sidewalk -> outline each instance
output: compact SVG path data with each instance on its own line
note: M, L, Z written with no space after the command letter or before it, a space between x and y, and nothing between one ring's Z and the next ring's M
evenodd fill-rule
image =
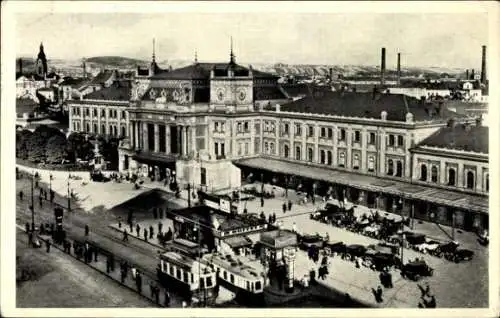
M172 220L165 217L166 218L160 219L155 219L143 220L137 223L134 223L133 224L131 232L129 225L123 222L122 223L120 228L118 223L113 223L108 225L108 227L114 230L123 234L123 233L126 228L128 235L129 239L131 238L140 240L148 243L156 247L163 249L164 247L160 241L157 237L158 231L158 224L161 222L163 225L162 229L162 233L168 232L169 226L174 232L173 222ZM153 238L150 238L149 231L149 226L153 226L154 232ZM148 232L148 238L146 241L144 238L144 229L146 228ZM137 236L136 228L136 224L140 224L140 232Z

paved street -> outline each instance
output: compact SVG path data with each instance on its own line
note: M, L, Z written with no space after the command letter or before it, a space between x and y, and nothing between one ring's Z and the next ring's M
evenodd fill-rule
M435 275L428 279L436 296L439 307L482 307L487 306L488 294L488 272L487 268L488 250L476 243L474 233L457 233L457 240L467 247L472 248L475 252L475 256L472 261L458 264L405 249L404 256L405 261L418 257L423 258L435 269ZM301 206L296 203L298 199L293 192L289 191L293 203L292 212L282 213L282 206L284 197L278 194L276 199L266 199L264 208L260 208L260 199L246 202L249 213L259 213L263 210L266 215L275 213L285 228L291 229L295 221L298 230L309 234L318 233L322 235L328 233L331 241L341 241L347 244L372 244L378 242L373 239L309 219L309 213L324 204L319 198L314 206L310 203ZM350 288L363 291L358 293L367 299L372 296L370 290L378 284L378 273L363 269L357 271L352 264L335 258L332 262L332 283L339 288ZM91 227L91 232L94 227L101 229L117 240L122 239L122 234L109 228L109 224L116 224L118 217L125 221L127 211L112 208L111 212L106 213L102 210L95 213L80 213L72 214L68 220L70 228L73 221L76 231L83 233L83 226L80 222L87 222ZM89 192L98 191L95 197L100 197L104 203L103 192L108 197L114 197L114 202L122 203L126 200L151 188L165 188L157 183L147 183L139 190L125 190L132 185L128 183L117 184L112 182L103 184L90 183L80 188L74 187L75 191L79 197L82 188ZM103 245L122 254L126 258L139 263L144 267L155 268L157 247L139 240L131 240L130 244L137 253L130 253L126 251L120 251L122 245L110 239L99 238ZM419 298L419 290L414 282L403 280L398 278L396 284L397 288L387 292L387 296L393 293L396 297L389 296L384 304L386 306L396 306L415 307ZM434 225L426 222L416 223L415 231L444 239L445 235ZM186 206L187 191L182 191L182 199L170 198L172 206ZM138 221L152 219L151 212L145 211L139 211L134 215ZM28 194L26 180L24 180L25 193ZM53 213L45 212L48 217L53 218ZM59 202L64 203L64 198L58 197ZM26 210L26 200L21 206ZM114 188L119 189L115 197ZM361 209L355 213L364 213ZM96 198L91 202L98 202ZM474 289L474 293L469 292Z
M74 307L151 307L152 304L135 293L120 286L105 276L98 274L92 269L86 265L53 248L50 253L46 253L45 248L35 249L28 247L28 238L24 232L18 230L16 240L16 254L19 258L17 266L19 272L23 268L29 271L33 277L29 280L18 284L16 290L17 306L26 308L31 307L46 307L48 303L50 307L61 307L65 308Z

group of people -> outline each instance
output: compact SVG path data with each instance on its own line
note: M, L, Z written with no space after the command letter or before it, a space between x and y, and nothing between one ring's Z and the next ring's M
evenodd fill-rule
M421 292L421 302L419 302L418 307L421 308L436 308L436 301L435 297L431 292L430 287L428 282L426 282L425 287L422 286L418 284L417 285Z

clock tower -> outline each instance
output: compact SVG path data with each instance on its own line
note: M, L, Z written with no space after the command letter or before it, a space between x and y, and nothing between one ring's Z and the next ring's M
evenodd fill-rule
M37 57L36 64L36 74L40 76L45 77L48 71L47 60L44 51L43 43L40 44L40 49Z
M249 111L253 110L253 72L251 66L246 68L236 64L231 42L230 60L228 64L214 65L210 74L210 108L230 112Z

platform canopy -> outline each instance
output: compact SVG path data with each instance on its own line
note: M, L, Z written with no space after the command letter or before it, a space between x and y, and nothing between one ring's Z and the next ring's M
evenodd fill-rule
M253 158L243 159L234 162L236 166L258 169L283 174L296 176L335 184L339 184L356 188L363 190L394 195L409 199L416 199L457 208L467 210L488 213L488 197L486 196L463 193L432 187L391 180L349 172L329 169L276 159L263 157L257 157Z

